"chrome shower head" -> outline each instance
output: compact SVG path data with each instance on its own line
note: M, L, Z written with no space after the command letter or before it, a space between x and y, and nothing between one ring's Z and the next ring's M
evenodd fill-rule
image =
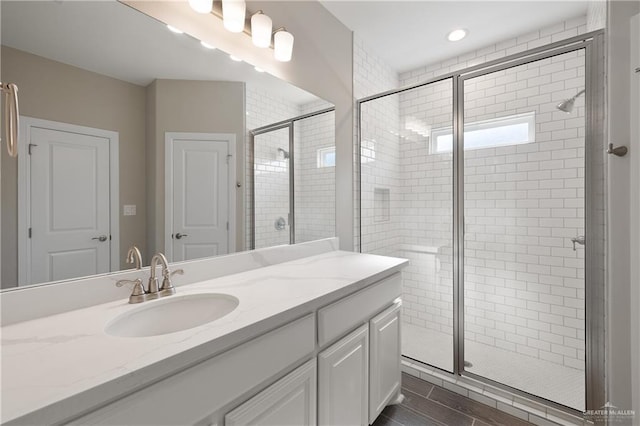
M570 98L563 101L556 105L556 108L562 111L567 113L571 113L574 107L575 101L581 94L585 93L584 89L580 91L577 94Z
M288 159L289 157L289 152L285 150L282 148L278 148L277 150L278 152L282 152L284 159Z

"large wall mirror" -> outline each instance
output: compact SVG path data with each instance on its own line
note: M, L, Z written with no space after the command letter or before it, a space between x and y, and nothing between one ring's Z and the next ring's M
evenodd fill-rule
M281 176L297 180L293 194L299 231L297 242L335 235L335 176L333 170L335 153L333 112L297 123L292 139L257 148L261 155L254 157L252 130L331 107L326 101L243 62L233 61L228 54L183 33L174 32L164 24L118 2L1 1L1 81L18 84L21 122L20 152L17 159L1 153L2 264L1 283L3 289L111 272L132 267L124 262L128 247L135 245L141 249L145 266L155 251L166 253L170 261L188 260L250 249L256 223L267 223L268 233L290 236L288 207L271 204L280 188L269 184ZM278 245L292 240L273 237L269 240Z

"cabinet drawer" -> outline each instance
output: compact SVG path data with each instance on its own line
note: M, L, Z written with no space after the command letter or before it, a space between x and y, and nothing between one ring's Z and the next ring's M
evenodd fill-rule
M322 347L348 332L357 326L365 323L373 316L392 303L401 294L402 288L401 274L397 273L354 294L323 308L318 311L318 345Z
M312 426L316 425L316 396L317 392L316 367L316 359L314 358L306 363L260 393L229 413L225 417L225 426L243 426L247 425L258 426L281 425Z
M315 327L314 316L311 314L277 329L134 393L72 422L71 424L132 425L180 425L193 424L230 403L243 394L250 391L258 384L268 380L314 351L315 347L314 331Z

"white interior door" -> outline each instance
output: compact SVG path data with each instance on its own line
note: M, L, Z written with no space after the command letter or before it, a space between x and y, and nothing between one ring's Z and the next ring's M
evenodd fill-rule
M110 267L110 138L41 127L29 127L29 137L30 185L29 189L30 239L30 254L27 267L31 283L59 280L108 272Z
M173 180L166 185L171 189L167 194L167 199L171 204L166 211L170 212L167 219L171 227L168 255L172 261L187 260L229 253L231 240L230 208L232 204L230 195L230 169L232 154L230 135L182 134L167 134L167 143L170 150L171 169L168 174Z

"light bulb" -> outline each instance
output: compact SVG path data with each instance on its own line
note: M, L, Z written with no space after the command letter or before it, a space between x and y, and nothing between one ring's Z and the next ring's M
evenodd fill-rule
M223 22L224 27L230 32L239 33L243 31L245 26L246 3L242 0L222 0Z
M188 0L189 4L194 11L204 14L209 13L212 11L212 0Z
M264 48L269 47L271 43L272 25L272 19L262 13L257 13L252 16L251 21L251 26L252 40L254 45L258 47Z
M294 39L293 35L285 30L275 32L274 37L274 56L276 60L283 62L287 62L291 60L292 56L292 51L293 47Z

